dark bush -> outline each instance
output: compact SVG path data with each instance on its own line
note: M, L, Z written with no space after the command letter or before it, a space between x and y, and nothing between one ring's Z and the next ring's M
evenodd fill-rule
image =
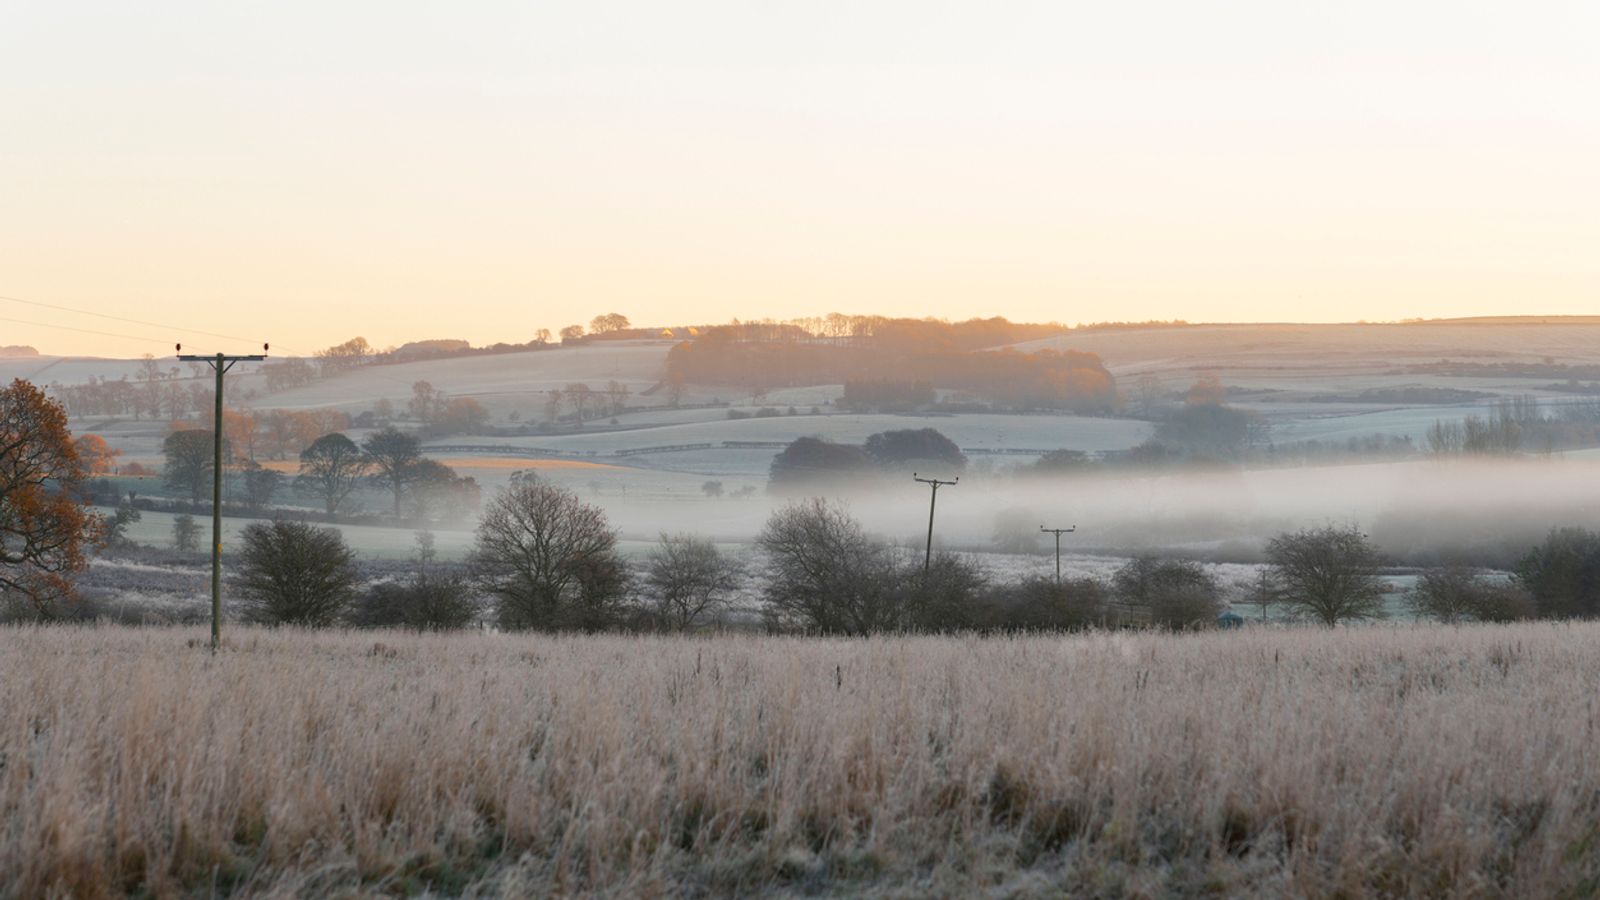
M1079 630L1106 623L1109 615L1109 592L1101 582L1090 578L1065 579L1058 584L1053 578L1034 577L993 591L988 598L979 625L986 629L1009 631L1061 631Z
M1600 613L1600 534L1576 526L1551 531L1544 542L1527 553L1517 564L1516 573L1519 584L1528 591L1540 616L1550 618L1592 618Z
M250 524L244 531L239 573L232 582L245 618L256 623L325 626L339 621L355 596L357 578L353 565L353 556L337 529L318 528L302 522L278 521Z
M897 604L903 611L903 626L910 629L925 631L954 631L981 627L984 623L987 588L987 581L982 570L968 559L957 554L941 552L935 555L929 563L925 573L923 559L901 561L900 591L905 597Z
M353 624L364 627L382 627L403 628L421 631L437 631L467 628L475 623L479 612L479 604L471 587L459 576L422 572L408 580L373 584L357 601L351 618Z
M1200 563L1190 560L1160 560L1150 557L1139 557L1124 565L1113 577L1118 598L1121 602L1147 613L1151 624L1171 628L1191 628L1213 625L1222 607L1221 590L1216 580Z

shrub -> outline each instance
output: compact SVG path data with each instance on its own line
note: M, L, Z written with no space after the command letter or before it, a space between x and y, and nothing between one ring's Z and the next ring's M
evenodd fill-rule
M1600 611L1600 533L1574 527L1552 530L1543 544L1530 550L1516 565L1517 580L1530 594L1540 616L1558 618L1594 618Z
M234 583L246 619L257 623L320 626L332 625L342 616L355 595L356 576L352 554L337 529L315 527L303 522L276 521L250 524L244 531L240 567Z
M193 516L186 514L178 514L173 521L173 537L175 549L184 552L193 552L198 549L200 528Z
M1090 578L1066 579L1059 583L1050 578L1034 577L994 592L990 598L980 624L987 629L1011 631L1067 631L1088 628L1105 622L1108 615L1109 592L1101 582Z
M479 605L468 583L458 576L421 572L409 580L397 582L384 582L373 585L358 600L352 618L353 623L365 627L391 627L425 631L455 630L471 626L477 618Z
M925 631L948 631L974 628L983 626L987 579L979 566L958 554L942 552L933 556L925 573L922 560L902 560L901 575L897 580L904 597L898 604L904 611L903 627Z
M1192 628L1213 624L1222 607L1221 590L1215 578L1199 563L1189 560L1159 560L1149 557L1140 557L1131 561L1118 570L1114 577L1117 596L1123 602L1146 612L1152 625L1171 628Z

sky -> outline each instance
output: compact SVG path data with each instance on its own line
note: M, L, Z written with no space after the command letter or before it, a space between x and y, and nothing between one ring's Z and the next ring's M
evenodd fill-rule
M1280 0L941 3L936 0L588 2L115 2L11 3L0 28L0 298L0 340L58 353L136 356L185 340L186 349L305 353L360 334L379 347L427 337L510 342L616 310L645 325L844 313L1033 320L1345 321L1502 314L1600 313L1600 4L1589 2L1284 2ZM141 321L141 325L15 302L19 299Z

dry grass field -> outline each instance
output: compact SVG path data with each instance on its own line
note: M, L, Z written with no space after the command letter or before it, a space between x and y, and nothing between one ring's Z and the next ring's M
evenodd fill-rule
M23 628L0 631L0 893L7 897L383 895L1057 895L1065 889L1087 895L1593 896L1600 879L1600 753L1595 752L1600 625L1532 624L1507 627L1254 630L1187 636L1121 633L1071 637L824 639L556 637L232 630L220 656L207 654L200 630Z

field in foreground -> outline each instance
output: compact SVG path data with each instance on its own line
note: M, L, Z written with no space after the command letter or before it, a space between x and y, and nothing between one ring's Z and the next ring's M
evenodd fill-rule
M1230 894L1515 896L1595 893L1600 877L1600 754L1594 753L1600 625L1544 625L1240 631L1188 636L1120 634L1056 638L682 639L233 631L220 655L206 653L199 629L25 628L0 633L0 896L76 895L703 894L1051 895L1066 889L1094 895Z

